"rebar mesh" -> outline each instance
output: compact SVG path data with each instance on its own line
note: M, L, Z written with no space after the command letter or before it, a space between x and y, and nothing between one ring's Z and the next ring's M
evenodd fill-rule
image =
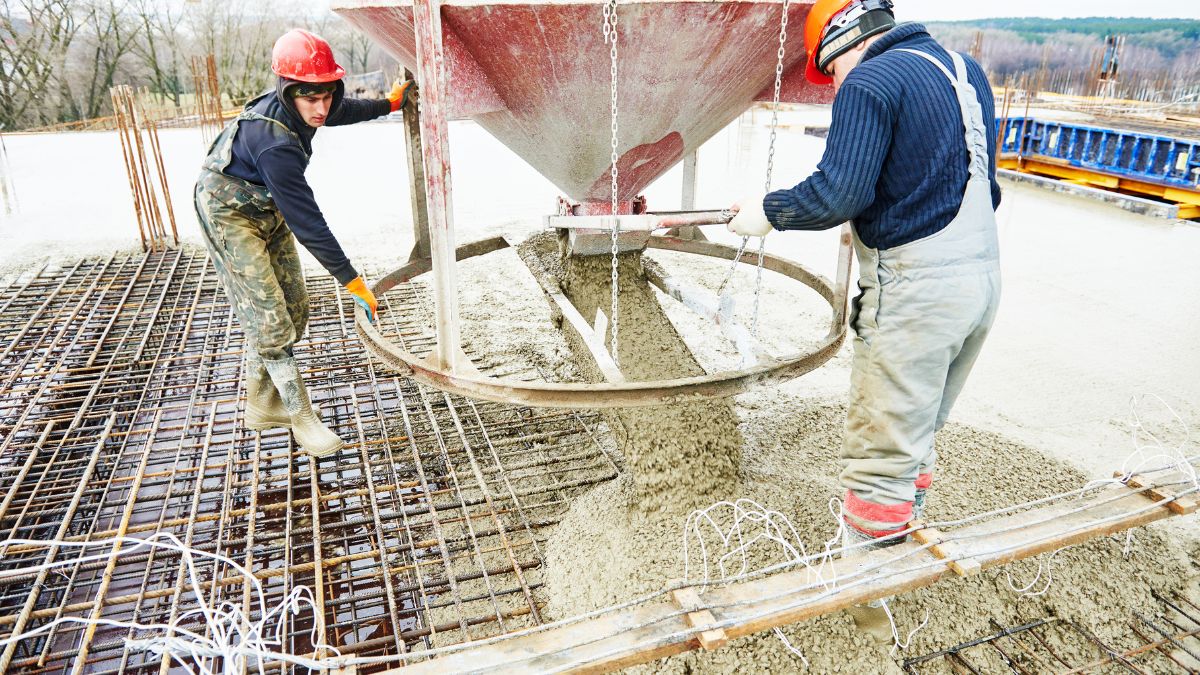
M204 253L171 251L43 268L0 291L0 534L7 538L91 541L168 531L197 550L220 553L252 569L273 603L301 584L311 587L322 608L322 622L301 617L286 625L286 652L313 654L311 634L349 654L381 655L495 635L542 622L538 593L544 535L581 489L615 477L617 468L600 441L608 434L595 414L518 408L446 395L375 367L353 332L352 305L325 274L309 280L312 322L296 353L316 405L348 445L338 455L315 462L297 451L287 431L254 432L243 429L242 335ZM94 616L143 623L168 623L196 606L178 553L155 549L120 556L115 564L81 561L48 573L29 573L0 581L0 638L28 631L64 616ZM22 641L2 654L10 671L70 672L77 660L91 673L167 671L156 654L125 648L135 631L61 624L43 636ZM385 297L380 318L386 334L418 353L431 347L423 288L408 284ZM254 619L259 609L242 577L225 565L201 560L201 585L211 602L236 601ZM3 571L82 558L80 549L12 546L0 562ZM521 376L467 350L481 370ZM203 634L205 625L184 625Z
M1021 674L1052 673L1071 675L1082 673L1200 673L1200 608L1181 593L1153 594L1159 605L1156 614L1148 616L1136 612L1128 622L1129 630L1120 643L1103 641L1088 629L1069 619L1048 617L1009 627L992 620L995 633L926 655L905 660L903 666L905 672L914 674L944 672L977 674L981 673L1004 672ZM1090 653L1090 658L1080 659L1070 653Z

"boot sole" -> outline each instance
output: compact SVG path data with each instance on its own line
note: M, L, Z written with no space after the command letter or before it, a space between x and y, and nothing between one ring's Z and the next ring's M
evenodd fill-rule
M339 442L337 445L325 450L319 451L313 451L306 448L301 448L301 451L310 456L316 458L323 458L333 454L343 449L345 446L344 442Z
M292 425L289 417L286 421L268 421L252 422L244 421L244 427L249 430L261 431L273 429L291 429ZM320 411L314 404L313 408L314 414L320 416Z

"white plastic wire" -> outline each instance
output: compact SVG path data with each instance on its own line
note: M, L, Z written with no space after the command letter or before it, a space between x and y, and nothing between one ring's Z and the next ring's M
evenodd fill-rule
M1046 593L1053 583L1053 559L1066 548L1054 550L1045 560L1038 560L1037 573L1029 583L1022 587L1018 588L1013 580L1010 567L1005 567L1005 573L1009 589L1023 597L1037 597ZM1040 590L1036 591L1031 590L1042 577L1044 572L1047 578Z
M275 606L269 606L261 583L253 573L231 558L188 547L170 532L158 532L144 539L124 537L78 542L10 538L0 542L0 561L6 557L10 547L39 547L110 548L106 552L54 562L0 571L0 579L45 571L60 572L60 568L100 561L131 554L146 547L179 552L198 607L178 614L170 623L144 624L100 618L60 617L31 630L0 640L0 647L38 636L64 624L97 625L158 634L127 640L128 649L150 651L174 660L192 675L242 674L250 671L263 672L268 662L283 662L314 670L337 667L336 662L295 656L284 651L283 620L285 615L297 615L307 609L315 614L310 639L315 649L341 656L335 647L321 643L317 638L316 604L311 589L299 584ZM228 601L209 606L196 568L195 557L207 558L224 564L245 578L252 588L259 610L259 619L253 622L237 604ZM200 635L181 626L195 619L203 621L210 636Z

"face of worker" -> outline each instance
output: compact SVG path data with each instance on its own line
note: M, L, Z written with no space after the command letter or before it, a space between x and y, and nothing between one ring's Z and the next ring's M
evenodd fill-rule
M830 65L827 72L832 76L834 80L833 84L836 92L841 86L852 70L857 66L871 41L866 41L853 48L837 57Z
M324 93L297 97L294 100L298 112L306 124L317 129L325 124L333 99L333 93Z

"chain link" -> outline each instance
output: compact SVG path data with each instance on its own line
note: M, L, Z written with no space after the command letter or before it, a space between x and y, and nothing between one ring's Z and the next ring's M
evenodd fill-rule
M778 125L778 116L787 34L788 12L790 0L783 0L781 14L781 23L775 75L766 176L764 184L764 193L769 193L771 189ZM766 236L762 236L759 241L753 309L752 333L758 335L760 298L761 294L763 263Z
M619 222L618 215L618 118L617 67L618 61L617 0L606 0L603 10L603 34L605 43L610 44L610 107L611 117L610 124L611 138L610 142L611 214L612 218L611 243L611 268L610 349L613 360L619 365L618 341L619 325L619 311L618 300L619 294L618 253Z
M779 35L773 94L766 176L764 183L764 193L770 193L778 128L778 114L784 64L787 29L790 0L782 0L781 23ZM758 331L760 299L762 281L763 259L765 251L765 235L759 240L753 310L752 332L757 335ZM744 236L728 271L717 292L719 296L732 277L748 243L749 237Z

